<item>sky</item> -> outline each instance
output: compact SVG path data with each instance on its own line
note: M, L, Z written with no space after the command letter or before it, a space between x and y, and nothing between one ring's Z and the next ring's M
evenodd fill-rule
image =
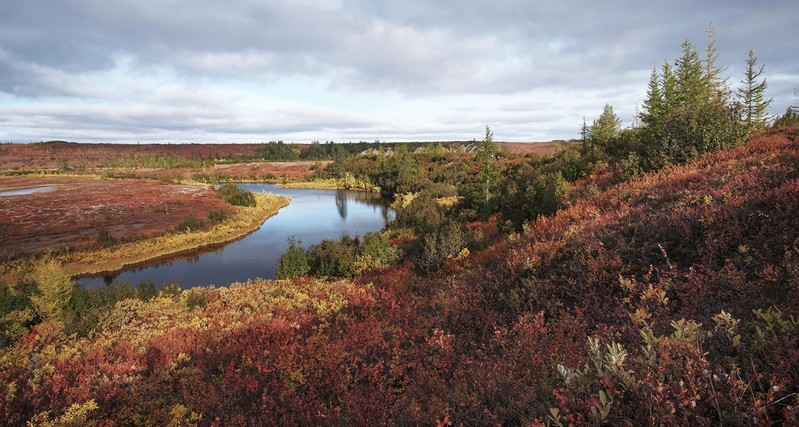
M749 48L753 49L765 71L772 114L782 114L788 105L799 103L799 57L796 53L799 0L754 1L748 0L595 1L371 0L136 0L0 0L0 142L67 141L129 143L209 143L282 141L434 141L482 139L488 125L498 141L544 141L577 138L584 117L589 124L610 103L626 126L631 125L644 97L651 70L679 57L681 42L688 37L703 52L708 24L714 27L720 62L733 90L740 85Z

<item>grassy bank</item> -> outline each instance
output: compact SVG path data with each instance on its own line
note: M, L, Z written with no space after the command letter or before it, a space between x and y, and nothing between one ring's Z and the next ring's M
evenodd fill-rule
M334 179L319 179L310 181L290 182L281 184L278 186L282 188L301 189L340 189L357 191L380 192L380 187L367 183L353 179Z
M283 207L287 206L291 200L287 197L268 194L255 194L257 205L253 207L237 207L237 211L230 219L207 230L192 230L168 234L144 240L122 244L111 247L65 254L55 256L53 260L62 265L71 276L90 275L114 272L129 266L143 263L155 259L171 256L225 243L239 239L259 228L263 221L274 215ZM21 265L12 266L4 265L0 273L0 277L7 279L18 279L27 269Z
M291 200L287 197L268 194L255 194L257 205L253 207L237 207L237 212L231 219L208 230L189 231L165 235L143 241L130 243L111 248L68 254L59 258L66 271L73 275L96 274L121 270L127 266L141 263L149 260L199 249L224 243L238 239L256 230L268 218L274 215L283 207L287 206Z

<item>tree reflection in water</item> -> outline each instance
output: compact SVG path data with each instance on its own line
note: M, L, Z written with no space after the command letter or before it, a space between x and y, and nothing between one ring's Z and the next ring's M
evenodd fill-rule
M389 202L377 193L364 192L276 188L273 184L239 184L241 188L253 191L265 191L290 196L293 201L273 217L263 223L260 228L242 239L190 253L181 253L129 267L121 272L77 279L82 286L90 288L99 288L115 282L136 283L151 281L159 288L168 283L179 283L186 287L214 285L222 286L234 282L244 282L255 277L274 279L274 268L279 258L288 248L287 239L293 235L308 245L313 245L324 239L339 239L344 233L353 236L378 231L395 218Z
M336 206L339 214L342 219L346 219L347 215L347 192L344 190L336 190L335 200Z
M339 215L342 219L346 219L348 211L348 201L357 201L363 204L377 208L380 208L381 215L387 223L392 220L390 204L386 199L375 193L367 192L359 192L348 190L340 190L342 189L336 191L335 198L336 207Z

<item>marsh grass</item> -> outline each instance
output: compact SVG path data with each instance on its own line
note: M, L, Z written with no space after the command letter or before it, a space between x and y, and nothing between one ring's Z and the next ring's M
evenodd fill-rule
M347 179L340 179L331 178L327 179L318 179L310 181L287 182L279 185L280 188L301 189L343 189L357 191L380 192L380 187L353 178Z

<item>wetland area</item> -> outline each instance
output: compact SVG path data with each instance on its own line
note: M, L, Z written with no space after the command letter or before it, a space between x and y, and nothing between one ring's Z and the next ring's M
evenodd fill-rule
M337 239L345 235L356 236L382 229L394 214L386 200L374 193L340 190L295 189L280 188L274 184L245 183L236 185L243 189L258 193L269 193L291 197L291 203L274 216L265 221L259 229L243 238L209 251L171 259L125 270L114 275L102 275L78 279L80 284L87 287L98 288L117 281L135 284L152 280L159 287L169 283L175 283L184 288L211 285L223 286L233 282L242 282L259 277L273 279L278 258L288 249L288 239L293 238L301 242L306 247L318 243L324 239Z

